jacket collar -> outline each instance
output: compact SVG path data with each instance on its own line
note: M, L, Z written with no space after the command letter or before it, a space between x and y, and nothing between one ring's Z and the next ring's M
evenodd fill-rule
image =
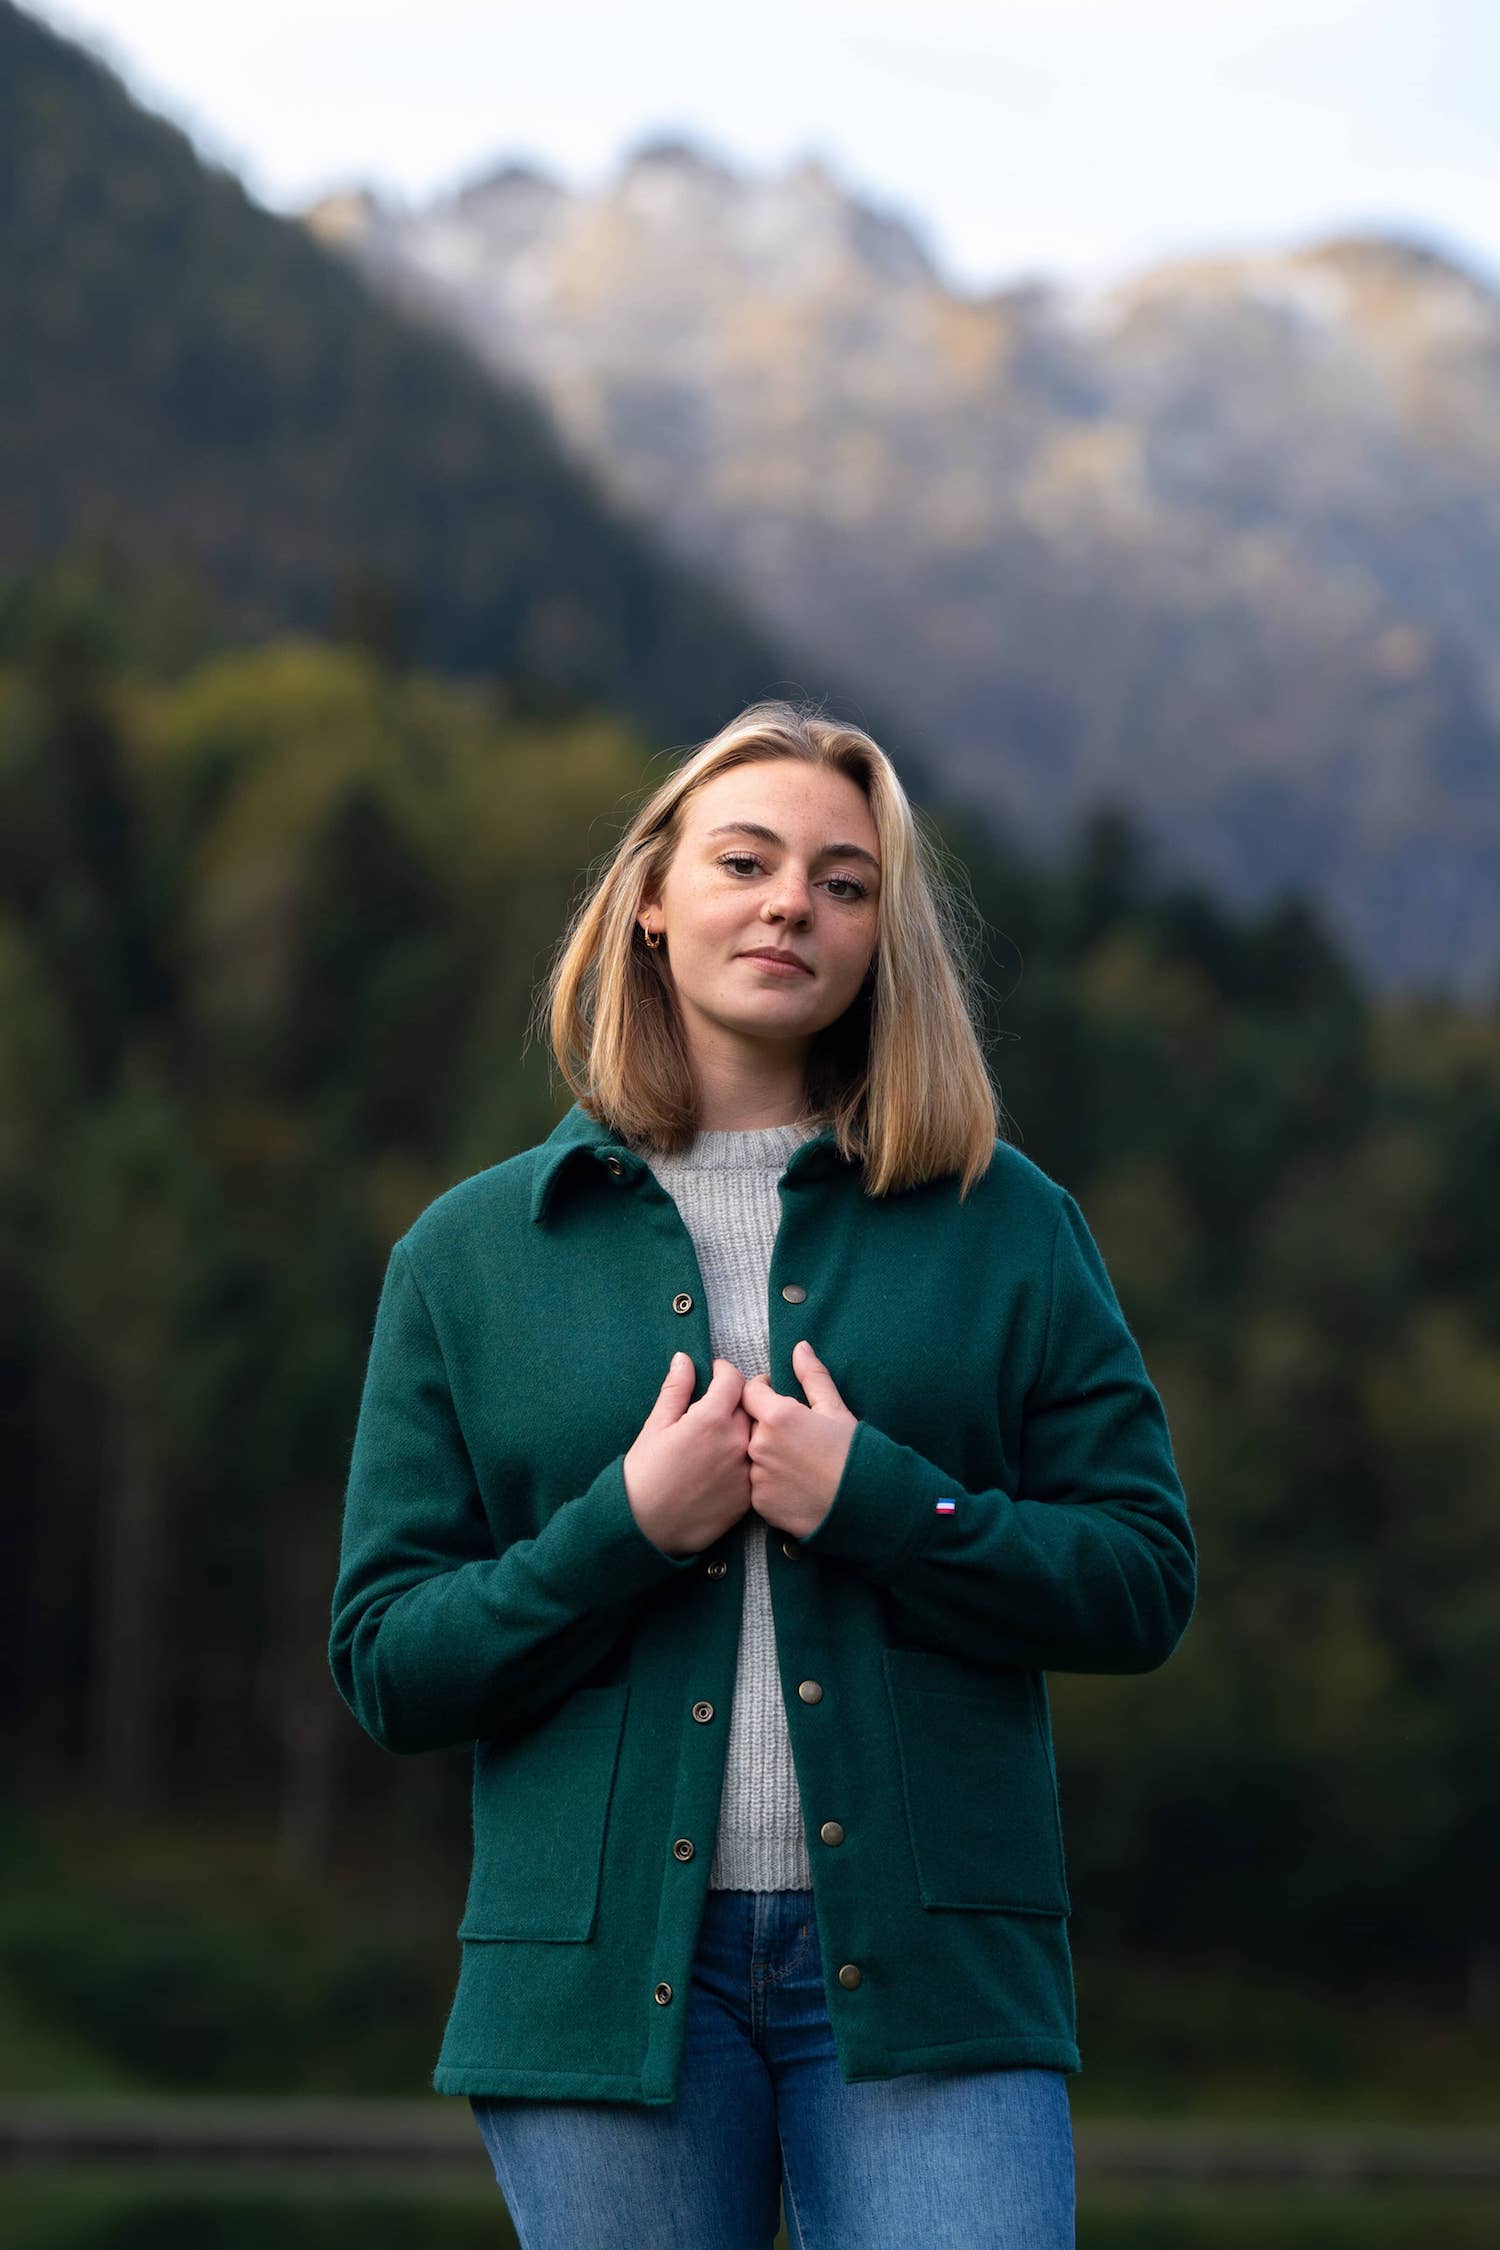
M644 1158L575 1101L539 1148L535 1161L530 1213L532 1221L545 1221L560 1177L571 1169L583 1174L587 1161L602 1165L607 1158L619 1163L627 1176L647 1169ZM781 1178L814 1176L846 1164L839 1153L834 1126L827 1124L793 1151Z

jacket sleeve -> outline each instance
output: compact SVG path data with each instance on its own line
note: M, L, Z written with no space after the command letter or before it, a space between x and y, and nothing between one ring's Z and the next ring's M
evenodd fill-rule
M451 1395L441 1345L403 1237L391 1252L377 1310L345 1494L339 1566L333 1594L329 1660L338 1690L364 1730L386 1750L415 1753L521 1731L542 1718L598 1663L629 1624L634 1603L700 1559L668 1555L642 1531L628 1503L621 1454L602 1467L585 1490L556 1509L536 1536L514 1539L498 1554Z
M1185 1631L1196 1602L1196 1549L1164 1412L1083 1214L1072 1195L1062 1189L1051 1259L1051 1295L1039 1372L1024 1404L1016 1490L965 1489L937 1464L862 1419L856 1426L835 1499L803 1544L812 1552L848 1562L880 1585L901 1628L919 1642L979 1664L1104 1673L1144 1672L1165 1663ZM940 1496L956 1501L951 1513L935 1510Z

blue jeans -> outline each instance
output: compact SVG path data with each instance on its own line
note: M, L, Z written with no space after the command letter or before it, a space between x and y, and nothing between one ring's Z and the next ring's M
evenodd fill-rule
M779 2193L793 2250L1074 2250L1074 2150L1065 2074L1052 2067L1009 2066L844 2083L828 2016L812 1892L708 1891L693 1964L678 2097L669 2106L471 2096L471 2106L523 2250L768 2250L777 2232Z

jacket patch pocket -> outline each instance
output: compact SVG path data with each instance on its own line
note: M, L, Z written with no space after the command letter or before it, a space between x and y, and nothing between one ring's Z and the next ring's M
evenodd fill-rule
M1035 1678L1022 1668L983 1674L935 1652L887 1647L884 1662L900 1761L905 1808L922 1904L929 1908L963 1908L1057 1915L1070 1914L1055 1769L1041 1718Z
M475 1743L472 1795L474 1859L459 1939L586 1941L591 1936L597 1908L605 1835L629 1682L575 1690L553 1714L516 1741L483 1738Z

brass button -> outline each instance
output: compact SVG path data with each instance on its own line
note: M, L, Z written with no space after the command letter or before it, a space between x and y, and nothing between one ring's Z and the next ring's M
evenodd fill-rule
M671 2002L673 1995L673 1990L670 1982L662 1981L655 1986L654 1993L655 2002L660 2005L665 2005Z
M795 1283L788 1283L783 1285L781 1295L787 1302L800 1304L805 1301L807 1294L805 1286Z
M845 1832L843 1826L834 1819L822 1823L820 1830L821 1839L830 1846L835 1846L844 1842Z
M800 1560L802 1551L799 1542L789 1537L783 1537L781 1544L783 1553L790 1559L796 1561Z
M621 1176L623 1172L623 1166L621 1160L616 1156L612 1154L605 1156L603 1160L606 1169L613 1175L617 1177Z
M692 1705L692 1715L695 1721L706 1723L714 1717L714 1707L710 1701L700 1700Z
M706 1574L713 1578L723 1578L727 1572L727 1562L720 1558L710 1559L706 1565Z
M674 1311L680 1315L687 1314L693 1307L693 1298L689 1292L681 1291L676 1294L672 1301Z
M862 1972L858 1965L853 1963L844 1963L837 1972L839 1984L847 1989L857 1988L862 1981Z
M824 1693L821 1684L814 1680L805 1680L799 1683L798 1691L799 1697L806 1703L815 1704L821 1701Z
M675 1840L672 1848L675 1857L680 1861L688 1861L693 1859L695 1848L690 1838L680 1837Z

